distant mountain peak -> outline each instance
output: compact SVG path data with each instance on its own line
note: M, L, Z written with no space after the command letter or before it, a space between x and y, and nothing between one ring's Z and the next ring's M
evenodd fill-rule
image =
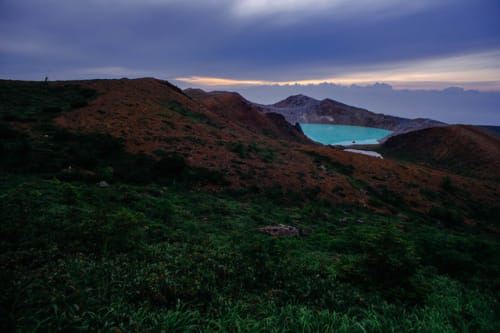
M300 107L307 106L320 103L319 102L319 101L315 99L308 96L301 94L297 94L299 95L294 95L290 96L283 100L279 102L274 104L273 106L278 107Z

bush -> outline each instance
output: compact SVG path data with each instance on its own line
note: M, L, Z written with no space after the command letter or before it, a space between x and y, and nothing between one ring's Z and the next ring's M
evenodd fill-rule
M463 217L459 212L455 210L442 207L433 206L430 210L429 212L429 216L438 220L442 222L447 226L454 226L463 222Z
M63 112L68 112L75 108L87 105L88 101L96 96L96 91L76 85L69 84L61 86L59 85L50 85L44 82L37 83L21 84L16 82L12 82L8 84L4 84L0 90L0 118L8 121L13 120L26 121L30 122L40 120L46 121L57 114Z
M15 139L21 136L21 134L17 131L11 128L8 124L1 122L0 123L0 139L4 140L8 140Z
M63 112L61 111L63 110L59 107L55 106L46 106L48 107L43 107L42 110L43 113L51 113L55 114Z
M448 192L453 192L455 189L454 185L450 177L448 176L446 176L441 179L441 183L440 184L442 189Z
M43 234L44 228L43 218L41 219L43 208L45 204L43 196L41 192L26 185L20 185L10 190L0 197L0 244L3 246L11 246L18 247L25 246L30 247L39 242L43 243L44 239L36 240L36 235Z
M168 177L166 178L175 177L179 177L183 173L187 166L184 158L181 154L175 153L163 153L160 158L155 164L154 169L156 176L161 177Z
M394 224L387 222L383 222L370 232L359 233L352 235L354 244L359 244L359 251L363 255L344 257L340 269L340 278L344 281L354 282L365 288L373 290L377 289L384 291L386 296L390 298L395 298L404 300L408 293L413 293L412 279L416 272L419 262L416 252L414 243L408 239Z
M353 174L354 168L352 165L346 165L334 160L327 156L321 154L314 151L301 151L305 154L311 157L313 161L316 165L325 167L329 170L333 170L345 175L350 176Z

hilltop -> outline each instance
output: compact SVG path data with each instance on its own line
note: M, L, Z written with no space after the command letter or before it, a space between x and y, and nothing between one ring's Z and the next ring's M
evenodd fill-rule
M352 106L330 99L325 99L320 101L304 95L294 95L272 105L257 105L262 112L274 112L283 115L291 124L300 123L313 123L328 124L349 125L379 128L393 131L395 135L411 131L425 128L445 125L444 123L429 119L410 119L371 112L365 109Z
M430 166L483 178L493 178L499 181L500 159L500 138L494 134L480 127L461 125L430 128L400 135L389 138L382 146L382 150L385 154L417 162L421 162Z

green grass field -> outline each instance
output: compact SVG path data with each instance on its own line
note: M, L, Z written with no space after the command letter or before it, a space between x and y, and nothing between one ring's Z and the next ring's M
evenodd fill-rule
M104 189L93 184L23 176L3 177L0 190L1 252L0 280L4 288L0 297L3 331L76 331L255 332L366 332L410 331L423 332L498 332L499 244L495 238L466 231L441 229L417 218L405 222L347 207L332 207L325 203L284 203L253 197L183 191L172 186L114 184ZM312 232L309 236L276 238L256 231L259 226L280 223L307 228Z

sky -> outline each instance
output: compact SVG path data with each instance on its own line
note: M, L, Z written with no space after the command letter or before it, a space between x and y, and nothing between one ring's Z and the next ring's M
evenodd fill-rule
M225 89L249 92L257 102L267 101L271 97L262 87L285 87L295 85L308 89L325 83L336 86L377 88L376 83L389 84L394 91L442 90L453 86L481 92L479 96L496 96L500 106L500 0L310 0L306 1L292 0L0 0L0 79L42 80L46 77L57 80L129 77L155 77L168 80L182 87L201 87L208 90ZM483 121L500 125L500 111L489 110ZM480 110L464 117L462 122L482 122ZM451 107L441 105L442 118L446 119ZM431 115L439 111L436 107Z

